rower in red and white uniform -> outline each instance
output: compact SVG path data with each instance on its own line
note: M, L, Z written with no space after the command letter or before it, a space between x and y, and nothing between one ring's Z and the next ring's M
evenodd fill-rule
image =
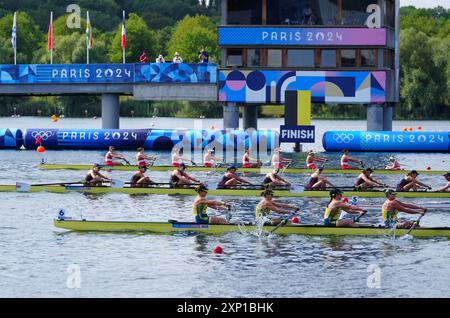
M180 167L180 166L184 161L188 161L195 165L195 163L191 160L187 158L180 156L180 149L176 147L174 147L172 151L171 160L173 168L174 167Z
M223 159L218 157L215 157L214 154L214 150L212 149L208 149L203 159L203 166L206 167L214 167L219 162L223 162Z
M136 155L137 166L145 166L147 167L151 165L145 160L147 160L155 161L157 157L153 156L149 156L144 153L145 149L142 147L140 147L136 149L138 151Z
M112 166L123 165L123 163L115 161L113 160L115 159L119 159L123 160L127 162L126 158L123 156L115 153L115 148L114 146L110 146L108 151L105 156L105 165L108 166Z
M280 152L281 148L280 147L276 147L273 151L272 160L272 167L275 169L281 169L285 167L285 163L288 166L292 164L293 160L291 159L280 157Z
M400 164L397 161L392 155L389 159L389 160L391 163L390 165L386 166L385 165L385 170L401 170Z
M262 166L262 162L260 160L250 157L250 150L248 147L245 151L245 152L242 159L243 168L258 168ZM253 161L257 161L253 163L250 162Z
M343 154L341 158L341 169L344 170L352 169L353 170L358 170L359 168L353 166L349 166L349 162L354 162L363 165L363 161L358 159L353 158L349 156L349 151L347 150L343 150Z
M311 150L309 151L308 151L306 159L306 165L308 169L317 169L317 167L314 162L320 162L324 163L328 161L329 160L324 158L318 157L317 158L312 150Z

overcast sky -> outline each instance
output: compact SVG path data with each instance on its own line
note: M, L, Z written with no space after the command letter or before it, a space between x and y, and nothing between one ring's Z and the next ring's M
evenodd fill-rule
M433 8L439 6L446 7L444 8L450 9L450 0L400 0L400 2L401 6L405 6L412 5L419 8Z

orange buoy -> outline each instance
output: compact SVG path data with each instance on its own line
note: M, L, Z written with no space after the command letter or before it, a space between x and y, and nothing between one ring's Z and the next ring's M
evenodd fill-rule
M51 117L51 121L53 122L57 122L57 120L58 120L56 115L52 115Z
M345 203L348 203L349 201L350 200L346 197L345 197L341 200Z
M45 148L42 146L38 146L40 147L37 147L36 151L40 153L41 153L45 152Z
M216 248L215 246L213 250L214 252L214 253L218 254L222 254L223 252L223 250L221 246L216 246Z
M409 126L408 131L413 131L413 129L414 128L410 127Z
M210 128L210 130L215 130L216 129L215 125L211 125Z
M297 217L293 217L291 221L292 221L293 224L298 224L299 222L299 218Z
M402 131L407 132L408 129L406 127L402 129L404 130Z
M419 130L419 131L423 129L423 127L421 126L417 126L417 130Z

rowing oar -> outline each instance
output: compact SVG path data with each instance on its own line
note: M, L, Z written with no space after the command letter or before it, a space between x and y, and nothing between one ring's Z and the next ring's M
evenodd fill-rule
M300 209L298 207L295 212L290 214L288 218L283 219L276 227L269 232L269 235L275 232L278 228L282 227L288 223L288 219L295 215Z
M413 224L405 235L408 235L414 228L418 226L421 219L424 215L424 214L420 215L419 217Z
M364 210L364 212L354 219L354 221L355 223L359 221L361 217L367 213L367 210Z
M53 183L37 184L30 184L30 186L44 186L59 185L63 186L66 185L79 184L83 184L83 181L78 181L76 182L63 182ZM27 183L22 183L25 184Z

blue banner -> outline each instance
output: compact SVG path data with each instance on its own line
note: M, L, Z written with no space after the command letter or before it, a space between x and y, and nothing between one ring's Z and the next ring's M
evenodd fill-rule
M281 125L280 128L280 142L304 143L315 143L315 126L291 126Z
M65 65L36 65L37 75L37 83L130 83L134 82L134 64L92 64L88 65L82 64L69 64Z
M349 131L328 131L323 136L323 147L328 151L339 151L346 149L353 151L392 151L396 152L401 151L422 152L420 151L435 152L450 152L450 132L373 132Z

